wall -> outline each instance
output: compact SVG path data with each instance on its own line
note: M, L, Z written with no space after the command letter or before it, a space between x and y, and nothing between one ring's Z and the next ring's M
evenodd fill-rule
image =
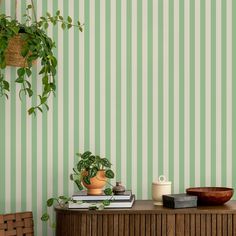
M65 15L69 15L85 23L83 34L76 29L64 33L60 28L49 28L48 33L52 35L58 46L55 53L58 58L57 95L49 102L50 112L42 114L38 113L36 117L27 115L26 110L37 101L35 97L31 100L24 98L20 101L17 94L20 88L14 85L16 69L6 69L6 76L11 82L11 94L8 100L0 99L0 212L10 212L33 209L38 235L51 235L51 230L41 223L39 217L45 209L45 202L48 197L73 194L74 186L68 179L75 160L75 153L90 150L102 156L110 158L116 171L116 179L121 181L141 199L151 198L151 182L163 173L173 184L174 193L183 192L188 186L236 186L236 172L232 170L236 163L236 125L233 121L236 117L236 83L235 79L236 73L236 30L235 22L236 2L231 0L203 0L199 1L181 0L120 0L72 0L68 1L58 0L37 0L37 15L47 11L54 12L59 8ZM7 14L14 15L14 1L3 1L2 7ZM40 67L36 67L32 78L33 86L40 91L40 78L36 77ZM24 1L18 1L17 14L19 19L26 5Z

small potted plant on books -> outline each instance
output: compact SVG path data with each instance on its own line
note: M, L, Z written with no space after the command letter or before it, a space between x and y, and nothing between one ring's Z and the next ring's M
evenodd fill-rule
M104 186L108 183L107 179L111 179L114 178L114 173L111 169L111 165L110 161L106 158L102 158L99 156L95 156L89 151L87 151L82 154L78 153L76 154L80 159L76 166L76 168L73 168L74 173L70 176L72 181L73 180L76 184L80 191L81 190L83 189L83 185L87 189L87 193L90 195L99 195L102 193ZM111 188L107 188L106 190L105 188L105 193L109 194L113 193Z
M95 209L102 210L106 206L110 205L110 201L112 200L113 194L112 188L112 184L109 183L108 179L114 178L115 174L111 169L111 165L110 161L106 158L102 158L97 155L93 155L91 151L87 151L82 154L78 153L76 155L80 158L73 169L73 173L70 176L70 180L74 181L79 190L82 190L84 187L87 188L87 193L90 195L101 195L106 184L111 185L104 190L105 195L110 195L110 199L103 201L97 204L91 204L88 209L97 210ZM70 197L62 196L54 197L47 200L47 207L52 207L55 203L63 208L69 203L75 203L82 204L84 201L77 201ZM48 213L44 213L41 218L42 221L50 221L50 217ZM53 227L56 225L51 223L51 226Z

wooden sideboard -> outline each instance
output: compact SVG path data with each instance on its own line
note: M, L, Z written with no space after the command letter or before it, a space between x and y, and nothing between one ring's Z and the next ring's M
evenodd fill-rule
M83 236L87 235L108 236L125 235L130 236L163 235L177 235L181 236L190 235L204 235L211 236L218 235L229 236L231 235L236 236L236 201L231 201L221 206L208 206L195 208L177 209L170 209L159 206L154 206L152 201L146 200L137 200L131 209L108 209L101 211L95 211L72 209L64 209L57 207L55 208L56 214L56 236Z

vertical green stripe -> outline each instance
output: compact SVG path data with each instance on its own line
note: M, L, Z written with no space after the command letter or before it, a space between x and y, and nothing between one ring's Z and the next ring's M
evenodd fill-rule
M236 163L236 124L235 119L236 121L236 92L235 94L236 88L236 43L236 13L235 15L236 9L236 1L232 1L232 185L234 189L236 186L236 173L235 169Z
M58 95L53 97L53 184L53 195L55 198L58 194L58 151ZM53 28L53 39L58 47L60 47L60 45L58 45L58 26L57 26ZM55 3L53 5L53 12L56 12L58 8L58 3L56 0ZM57 59L58 57L58 53L56 49L54 53L54 54ZM58 92L58 76L56 76L57 88L57 94Z
M226 186L227 185L226 181L227 171L226 158L227 160L226 151L227 137L226 132L227 128L226 123L227 118L226 117L227 112L226 109L227 103L226 98L227 94L226 85L227 78L226 67L227 64L226 49L227 51L226 44L226 1L221 1L222 5L221 6L221 18L222 16L221 23L221 97L221 117L222 121L221 126L221 171L222 183L221 181L222 186Z
M142 26L142 2L143 1L139 0L137 2L137 173L139 173L137 177L137 184L138 182L137 189L137 197L139 200L142 196L142 174L141 176L142 170L142 110L142 59L142 31L143 27Z
M68 84L70 83L71 78L69 78L69 72L70 68L69 61L69 37L68 32L64 31L63 38L63 45L60 46L63 47L63 57L62 62L63 60L62 66L63 64L63 145L63 176L63 194L67 196L69 193L68 183L69 179L69 172L68 168L69 164L69 158L64 158L68 156L69 156L69 105L70 107L69 100L69 88ZM70 14L69 13L68 5L67 1L64 1L63 8L63 13L65 16Z
M211 185L214 186L216 185L216 2L213 0L211 2Z
M5 98L1 97L0 98L0 110L3 112L0 112L0 214L5 212L5 200L6 202L5 193L5 176L6 175L5 166L6 160L5 155L5 137L6 133L5 122ZM0 7L0 13L5 13L5 2L3 1Z
M194 1L191 1L190 4L190 185L193 186L195 185L195 10Z
M100 60L100 0L96 0L98 1L95 1L95 118L95 151L98 155L100 152L100 65L101 67Z
M16 90L15 86L16 86L14 81L16 77L16 70L13 68L10 73L11 77L11 83L10 81L11 91L11 95L10 110L11 114L10 121L10 137L11 137L10 141L10 145L11 151L10 149L11 157L10 169L11 173L10 177L11 179L11 184L10 188L11 190L10 194L11 194L10 198L11 202L11 210L13 213L16 209L16 105L15 101L16 97Z
M127 90L126 94L127 102L126 110L127 118L127 133L126 131L127 137L127 156L126 154L127 167L126 171L127 179L126 183L128 189L131 189L132 183L132 116L132 65L132 33L131 35L132 29L132 2L127 0L126 4L127 8L126 15L127 20L126 37L127 48L126 53L127 62L126 69L127 67L126 76L126 81Z
M116 1L116 176L117 180L121 179L121 128L121 1Z
M158 5L158 115L158 165L158 174L161 175L163 174L163 0L159 0Z
M150 200L151 196L151 184L153 180L153 170L152 166L153 160L153 0L149 0L151 1L148 1L148 36L147 34L148 42L148 63L147 61L148 67L148 118L148 143L148 151L147 155L148 159L148 197Z
M5 134L6 130L5 125L5 98L1 97L0 98L0 110L4 112L0 112L0 214L5 212L5 200L6 202L5 193L5 174L6 176L5 166L6 162L5 157Z
M37 226L37 222L38 218L37 216L38 208L37 201L38 197L37 180L38 176L37 161L38 157L37 152L38 154L37 142L38 138L37 137L37 119L36 115L31 117L32 121L32 128L31 135L32 141L32 155L31 153L32 161L32 169L31 173L32 177L32 202L32 206L34 218L35 225ZM31 82L33 91L37 91L37 77L36 68L33 68L32 74L32 78ZM37 96L33 96L32 99L32 106L36 106L37 102ZM40 115L39 112L38 115Z
M111 101L110 103L111 95L111 91L110 93L111 87L111 22L110 24L111 18L111 13L110 15L111 5L110 0L106 0L106 53L105 51L106 59L106 92L105 90L106 96L106 157L109 158L110 158L111 150L111 124L111 112L110 114L111 108Z
M79 30L76 28L74 28L74 38L74 99L74 125L73 123L74 131L74 153L83 152L83 150L79 150L79 144L80 140L79 139L79 135L80 109L79 105L80 97L79 90L80 86L79 81L83 80L81 79L83 78L79 78L80 62L80 60L83 60L83 58L81 59L79 47L80 42L80 38L79 34L80 34ZM74 15L75 19L79 19L79 1L75 0L74 3ZM77 159L72 156L73 160L74 164L77 163ZM78 190L75 184L74 186L74 190Z
M88 1L84 1L84 10L85 20L84 41L84 151L89 150L90 146L90 11L89 13L90 7L90 0L86 0Z
M47 132L48 130L47 119L48 121L48 115L45 111L42 117L42 161L42 203L43 203L41 207L43 213L47 211L46 200L47 202L48 194L48 170L48 163L47 165L48 158L52 158L48 156L48 138L50 139L52 137L48 137ZM42 7L42 13L47 12L47 4L46 0L43 0ZM47 224L42 224L42 235L47 235ZM51 106L50 109L51 110L52 110Z
M179 190L180 192L184 192L184 178L185 180L184 173L184 134L185 128L184 123L185 125L184 114L184 64L185 66L184 57L184 49L185 51L184 44L184 0L180 0L179 5L180 3L179 10Z
M169 52L169 168L169 175L168 179L173 182L172 187L172 192L175 183L174 174L174 39L174 2L175 1L171 0L169 2Z
M201 186L205 186L205 150L205 117L205 1L201 0L200 5L200 182Z

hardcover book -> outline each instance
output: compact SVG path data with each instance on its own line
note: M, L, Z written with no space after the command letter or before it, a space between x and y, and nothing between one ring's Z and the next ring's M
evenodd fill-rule
M87 191L85 190L83 190L77 193L72 196L72 200L81 201L95 201L104 200L108 200L112 197L109 195L105 195L105 193L104 193L101 195L87 195ZM132 192L129 190L128 190L123 193L125 194L119 195L113 195L112 198L114 200L130 200L132 195Z
M110 205L104 207L107 209L112 208L131 208L135 200L135 196L133 194L130 199L131 200L124 201L114 200L110 202ZM68 207L68 208L81 209L87 209L98 204L102 203L102 201L91 201L87 202L79 202L73 203L75 202L69 202Z

